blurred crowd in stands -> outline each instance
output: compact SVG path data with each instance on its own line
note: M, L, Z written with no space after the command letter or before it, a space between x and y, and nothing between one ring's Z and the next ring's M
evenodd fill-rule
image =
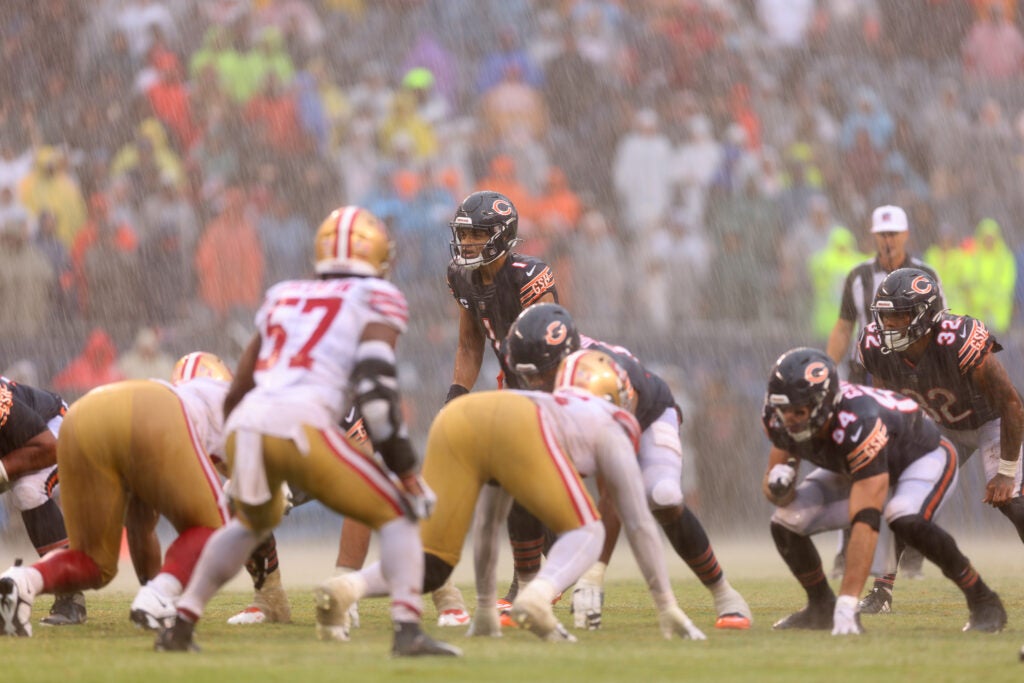
M389 222L399 242L397 282L411 300L412 326L400 349L412 426L423 433L444 395L455 346L455 309L444 282L451 214L462 196L481 187L506 193L519 209L522 251L541 255L554 266L563 300L585 332L641 350L692 400L689 436L700 451L747 461L764 449L755 414L770 359L795 342L822 345L838 313L839 293L848 268L874 251L868 230L870 211L879 204L900 204L910 215L911 247L939 271L952 310L981 317L1017 357L1009 330L1024 327L1024 279L1016 276L1024 254L1024 9L1012 0L106 0L4 0L0 13L0 370L75 398L92 386L123 377L165 376L176 355L203 348L233 361L252 332L252 316L268 283L310 273L312 233L332 208L361 203ZM708 477L702 495L752 500L745 491L717 490ZM698 457L694 479L710 466Z

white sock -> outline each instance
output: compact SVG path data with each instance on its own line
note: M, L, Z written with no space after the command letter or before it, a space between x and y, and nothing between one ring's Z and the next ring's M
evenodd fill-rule
M422 612L422 587L424 567L423 553L417 524L403 517L384 525L380 530L380 567L390 589L392 619L396 622L420 622Z
M236 519L232 519L210 537L203 550L188 585L178 603L178 608L188 611L198 617L202 616L205 606L221 587L229 581L240 571L251 554L263 539L264 535L255 533L244 526Z
M176 598L182 594L183 587L179 580L174 576L165 572L161 572L148 583L162 595L171 598Z
M563 592L591 567L599 558L604 536L604 527L600 521L595 521L561 535L554 544L549 552L547 561L534 580L544 580L553 587L556 593Z

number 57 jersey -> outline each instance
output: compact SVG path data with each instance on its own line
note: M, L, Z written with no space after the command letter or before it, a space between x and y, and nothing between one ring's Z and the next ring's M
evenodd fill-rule
M283 281L270 288L255 320L261 339L261 345L254 373L255 386L232 415L228 425L233 426L235 413L249 413L246 426L254 427L253 420L262 422L263 432L271 433L299 422L322 429L338 423L350 403L349 382L363 330L370 323L382 323L404 333L408 320L407 303L401 291L387 280L371 277L348 277L335 279Z
M905 359L903 354L890 352L882 346L876 324L872 323L865 328L859 343L861 361L867 371L884 382L885 386L914 399L943 427L954 430L972 430L997 417L997 413L988 403L973 380L973 373L989 355L1002 349L983 323L969 316L944 313L932 330L931 339L920 359L914 365Z

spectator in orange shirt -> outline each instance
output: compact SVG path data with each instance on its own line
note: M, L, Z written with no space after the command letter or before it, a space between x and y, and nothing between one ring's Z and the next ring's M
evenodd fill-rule
M264 265L260 238L255 226L246 213L246 197L243 188L235 186L227 188L222 196L224 207L208 226L199 241L195 260L200 300L216 315L220 323L236 312L252 314L261 301Z
M95 387L125 379L116 367L117 349L109 335L101 328L97 327L92 330L80 354L71 360L67 366L54 377L51 383L54 390L60 392L69 403Z

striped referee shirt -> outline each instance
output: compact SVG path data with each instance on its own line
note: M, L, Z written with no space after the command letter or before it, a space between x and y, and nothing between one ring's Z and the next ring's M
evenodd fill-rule
M857 265L850 272L845 281L839 313L839 319L856 323L848 355L856 360L857 343L860 333L871 320L871 304L878 287L890 272L883 267L876 256ZM929 274L939 286L940 297L943 310L945 306L945 300L940 280L936 272L920 259L908 254L903 263L897 268L917 268Z

